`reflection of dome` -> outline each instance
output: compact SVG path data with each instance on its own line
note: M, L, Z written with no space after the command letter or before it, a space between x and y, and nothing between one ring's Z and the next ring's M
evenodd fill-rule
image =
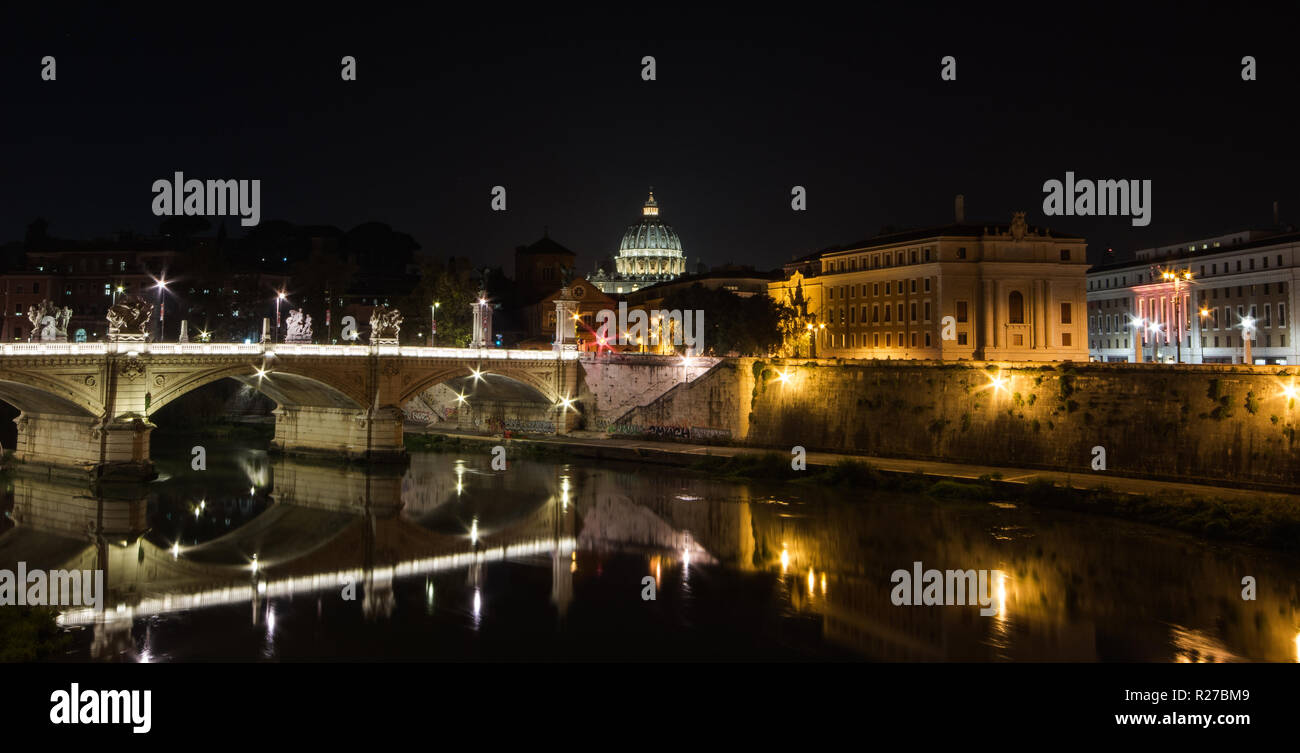
M659 215L659 208L652 191L643 206L641 222L628 226L620 244L613 274L597 275L594 279L600 281L599 288L606 293L630 292L657 282L673 279L685 272L685 259L680 239L671 226L663 222Z

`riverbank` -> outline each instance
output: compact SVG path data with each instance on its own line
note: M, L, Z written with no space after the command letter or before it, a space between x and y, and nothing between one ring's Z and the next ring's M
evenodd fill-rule
M511 457L573 457L670 465L694 473L751 481L826 485L865 491L903 491L943 499L997 501L1110 516L1181 531L1218 541L1230 541L1285 551L1300 551L1300 495L1096 474L1070 474L1061 472L824 453L807 453L805 470L793 470L790 455L746 448L610 438L594 433L510 438L441 432L407 433L408 450L485 452L495 445L507 445Z

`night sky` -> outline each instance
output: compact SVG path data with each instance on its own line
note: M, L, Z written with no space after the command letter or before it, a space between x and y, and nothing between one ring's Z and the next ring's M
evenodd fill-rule
M1280 200L1282 221L1300 225L1300 163L1294 102L1300 74L1300 52L1285 36L1295 23L1265 10L1211 17L1189 3L1137 16L1129 6L1082 16L1064 6L999 9L983 4L829 17L801 4L740 18L663 5L624 3L563 15L519 15L507 4L473 18L319 7L299 18L199 14L178 4L166 15L125 16L103 10L8 18L0 26L0 171L0 242L20 240L29 221L44 215L55 237L81 239L123 230L154 232L150 184L181 169L187 177L261 179L263 219L350 227L374 219L413 235L426 251L511 267L512 250L544 232L577 252L582 273L613 252L652 184L666 219L681 235L690 264L745 263L767 268L822 247L869 238L885 227L931 226L952 221L954 194L965 194L968 221L1007 222L1013 210L1026 210L1030 222L1087 238L1094 263L1109 246L1119 252L1272 223L1271 204ZM1071 171L1084 178L1153 180L1153 223L1133 228L1128 218L1044 217L1042 183ZM1241 81L1241 56L1257 57L1259 81ZM489 210L493 185L507 187L508 212ZM340 57L357 57L358 81L340 80ZM940 81L940 58L956 56L958 81ZM808 212L790 211L793 185L808 189ZM57 57L57 82L39 80L43 55ZM657 57L657 81L640 80L643 55ZM225 218L228 231L239 234L238 218Z

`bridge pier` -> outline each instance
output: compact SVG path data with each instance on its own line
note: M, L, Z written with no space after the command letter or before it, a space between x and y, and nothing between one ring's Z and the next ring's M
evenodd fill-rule
M336 457L341 455L349 460L380 462L402 462L407 458L402 434L404 417L400 409L392 407L381 408L368 412L344 408L306 406L282 407L275 409L275 435L270 445L273 451L296 455Z
M14 455L20 462L46 465L92 473L101 478L119 480L148 480L156 476L150 456L150 435L155 426L145 417L133 414L122 415L105 425L100 419L89 416L35 413L24 410L15 421L18 436Z

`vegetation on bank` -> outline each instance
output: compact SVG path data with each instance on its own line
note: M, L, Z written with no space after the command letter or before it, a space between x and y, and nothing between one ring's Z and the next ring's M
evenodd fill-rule
M920 474L883 473L864 462L844 459L835 465L799 471L791 469L789 457L775 453L704 457L691 466L693 470L738 480L764 480L823 485L863 491L886 491L922 494L933 498L981 501L1008 501L1029 506L1101 514L1191 533L1212 540L1231 541L1286 551L1300 551L1300 502L1263 495L1255 499L1217 499L1211 491L1204 494L1168 493L1153 495L1123 493L1108 488L1084 489L1062 486L1040 479L1027 484L1011 484L990 476L973 481L938 479Z
M510 446L510 458L556 458L567 457L571 454L564 447L545 443L507 440L491 437L466 437L435 433L416 434L407 432L403 437L405 449L410 452L487 452L496 444L506 445Z
M33 662L55 658L72 642L72 637L57 626L57 611L48 607L10 606L0 609L0 663L13 662Z

